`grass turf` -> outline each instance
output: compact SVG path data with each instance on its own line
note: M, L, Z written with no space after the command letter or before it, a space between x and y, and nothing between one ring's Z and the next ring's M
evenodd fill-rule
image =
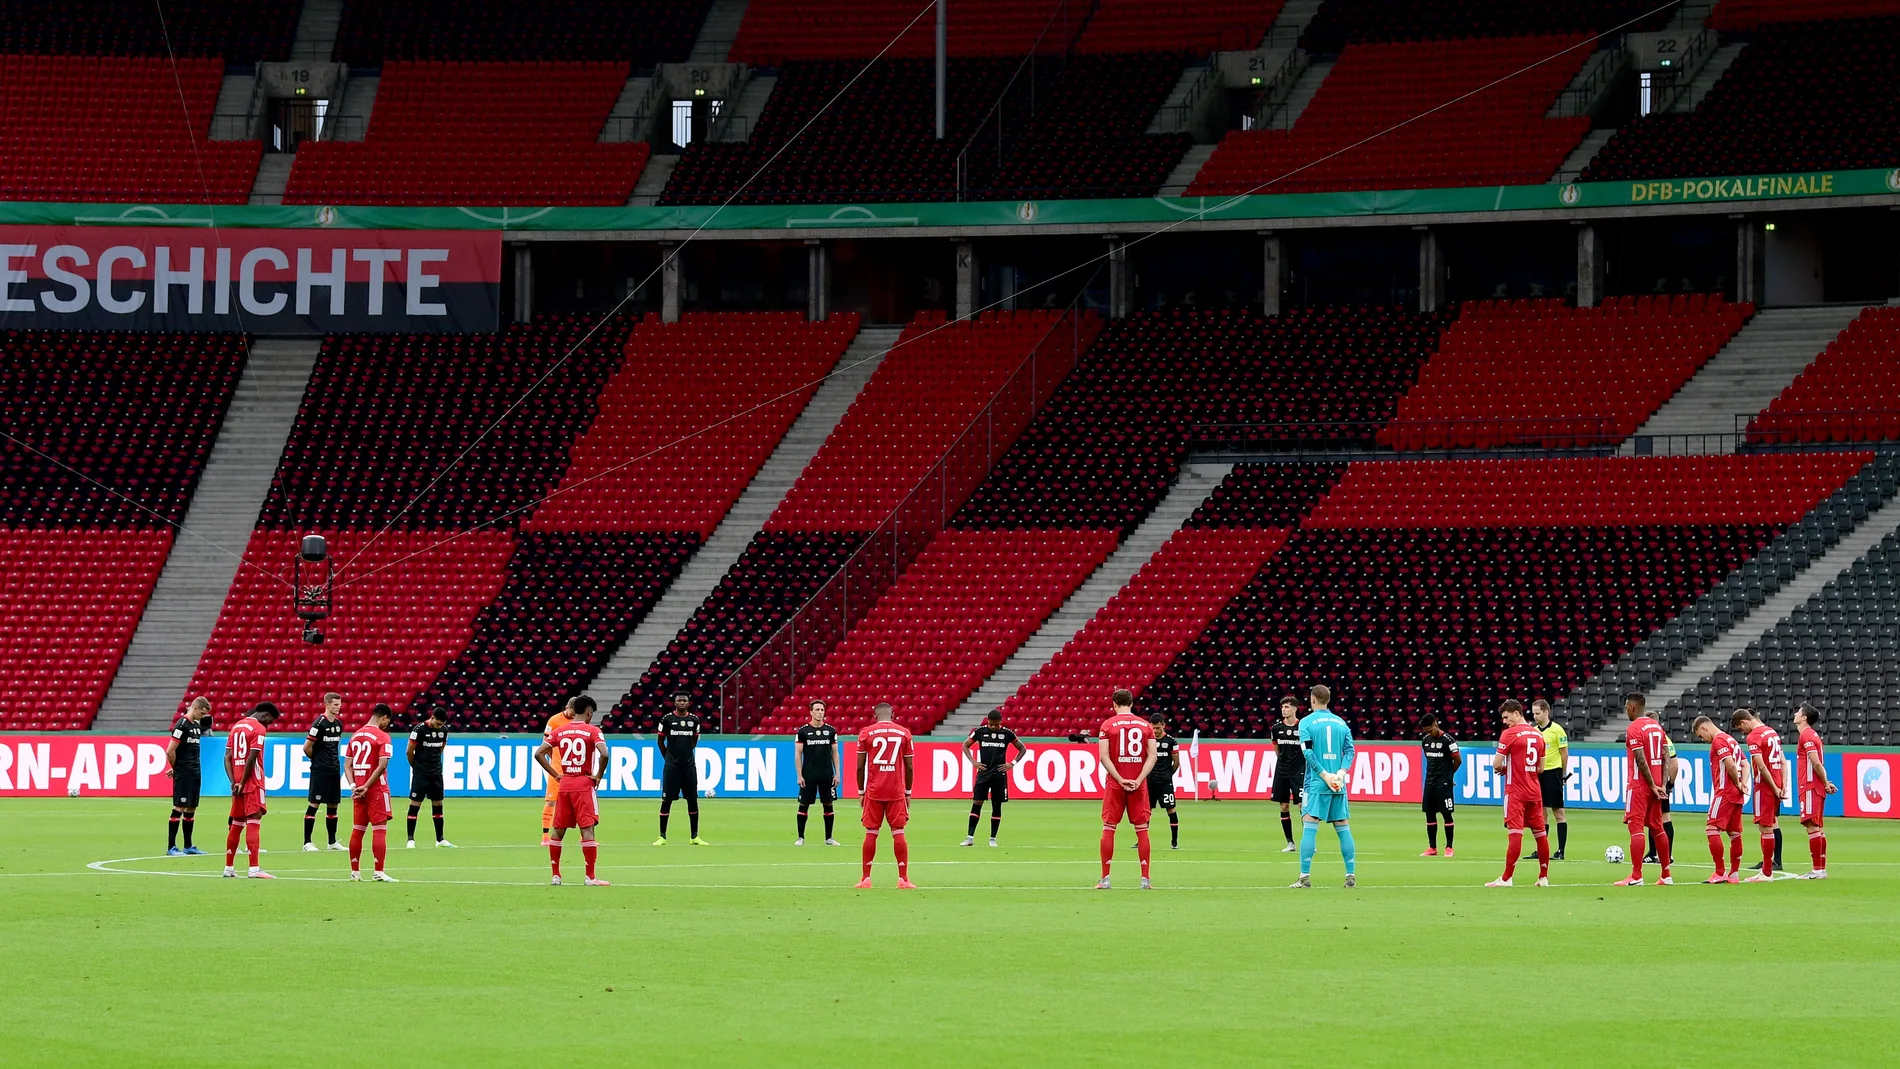
M684 845L684 812L676 810L673 845L653 849L653 802L603 802L602 871L614 888L579 887L580 854L570 835L567 888L548 888L536 801L450 800L449 833L462 850L391 850L396 885L348 884L345 855L299 853L302 802L279 798L265 826L266 865L280 881L219 880L220 821L204 820L205 858L136 857L161 853L163 801L0 800L0 1061L10 1065L499 1065L578 1059L669 1064L1063 1065L1158 1059L1196 1065L1258 1064L1265 1056L1356 1064L1646 1064L1749 1048L1770 1020L1775 1059L1794 1064L1884 1063L1900 967L1900 823L1833 821L1833 880L1739 887L1609 888L1625 869L1601 861L1604 846L1625 841L1612 813L1577 813L1553 889L1534 889L1535 859L1512 891L1479 886L1499 872L1503 837L1495 808L1465 809L1456 859L1426 859L1415 807L1355 805L1361 886L1346 892L1332 830L1323 828L1313 891L1285 889L1298 870L1265 803L1192 803L1182 807L1183 849L1171 852L1158 825L1154 893L1139 893L1131 833L1123 830L1114 892L1096 894L1098 821L1092 803L1020 802L1008 807L1001 849L960 849L967 804L918 802L911 825L915 893L897 893L886 834L874 892L858 892L856 806L840 805L839 848L791 847L791 802L707 800L703 849ZM1682 815L1685 885L1709 873L1699 819ZM1805 841L1790 827L1786 861L1805 871Z

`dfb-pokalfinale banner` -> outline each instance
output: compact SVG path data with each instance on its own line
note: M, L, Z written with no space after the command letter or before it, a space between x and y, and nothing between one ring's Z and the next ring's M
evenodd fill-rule
M82 733L0 735L0 797L84 795L167 797L172 785L164 774L165 736L105 737ZM445 790L458 797L532 797L545 791L545 778L532 757L538 737L453 736L443 755ZM697 754L702 791L722 797L787 798L798 792L791 739L703 739ZM1183 800L1259 800L1269 796L1277 763L1276 749L1265 741L1218 740L1183 749L1183 766L1174 778L1177 797ZM1010 773L1012 799L1088 799L1100 796L1099 764L1094 746L1026 740L1027 754ZM1827 802L1828 815L1895 818L1894 786L1900 750L1831 750L1824 758L1829 777L1841 787ZM1354 802L1417 802L1421 796L1424 762L1416 743L1359 743L1351 787ZM1621 810L1627 798L1623 747L1586 744L1570 749L1565 801L1570 809ZM609 771L601 793L605 798L658 796L662 763L652 740L609 737ZM967 798L975 773L956 740L919 739L916 748L916 797ZM300 796L307 791L311 775L300 735L269 736L263 761L270 794ZM1456 800L1465 805L1500 805L1503 781L1491 771L1492 745L1473 740L1464 745L1465 762L1456 779ZM1671 802L1677 812L1701 812L1709 805L1710 781L1706 747L1690 742L1678 746L1681 763ZM205 798L228 794L222 735L211 735L201 743ZM389 773L392 793L407 794L410 776L404 753L406 735L395 735L396 755ZM841 752L844 793L854 795L855 743L847 740ZM1783 813L1796 812L1791 792Z
M0 226L0 328L323 335L344 332L462 333L495 331L500 322L501 235L492 231L185 229L173 227Z

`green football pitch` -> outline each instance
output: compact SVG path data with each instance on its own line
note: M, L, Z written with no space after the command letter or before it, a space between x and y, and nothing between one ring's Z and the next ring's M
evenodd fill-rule
M793 847L791 802L705 801L705 848L685 845L681 810L670 846L654 848L654 802L604 802L602 872L613 888L579 887L580 856L570 837L567 887L549 888L536 801L451 800L448 831L460 849L391 850L392 885L347 883L345 855L300 853L302 801L279 798L264 830L273 882L219 879L223 834L214 815L198 838L211 857L163 858L163 801L0 800L0 1064L160 1066L678 1064L902 1066L1240 1064L1654 1064L1754 1057L1782 1064L1888 1064L1900 968L1900 824L1844 820L1831 823L1831 881L1699 887L1710 866L1696 815L1678 821L1687 859L1673 888L1614 889L1603 847L1624 841L1613 813L1579 813L1551 889L1534 889L1535 861L1512 890L1482 888L1499 870L1503 840L1496 809L1465 809L1456 859L1426 858L1415 808L1356 805L1360 886L1346 891L1333 832L1323 829L1312 891L1287 889L1298 870L1265 803L1186 804L1179 852L1158 831L1153 893L1137 891L1132 835L1123 830L1114 891L1096 893L1098 820L1092 803L1018 802L1008 808L1000 848L961 849L966 803L919 802L911 824L915 892L895 891L887 836L872 892L858 892L856 805L840 805L839 848ZM1789 868L1807 869L1805 842L1796 829L1785 844Z

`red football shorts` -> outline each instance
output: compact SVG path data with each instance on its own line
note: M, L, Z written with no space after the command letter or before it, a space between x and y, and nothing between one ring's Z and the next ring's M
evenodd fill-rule
M1742 801L1738 799L1731 799L1718 795L1712 799L1708 813L1707 823L1709 827L1738 835L1742 829Z
M260 818L267 813L264 790L261 783L256 787L232 797L230 816L231 822L239 822Z
M866 830L876 832L886 821L893 830L901 830L906 827L908 818L908 800L904 798L886 800L861 798L862 822Z
M1541 796L1535 799L1506 798L1504 808L1504 825L1507 830L1524 830L1543 831L1547 828Z
M1105 826L1112 827L1119 823L1125 814L1130 823L1139 828L1150 824L1151 804L1146 781L1140 782L1135 790L1129 791L1123 788L1120 783L1111 778L1103 787L1102 817Z
M1772 791L1757 791L1755 797L1755 808L1753 821L1756 825L1764 827L1772 826L1777 822L1780 806L1780 802Z
M392 816L389 793L386 789L367 795L358 793L353 796L353 825L360 827L365 827L389 823Z
M599 823L596 796L594 787L590 784L585 787L561 787L556 798L551 829L579 828L584 829L595 827Z
M1819 827L1824 825L1825 793L1819 789L1803 790L1800 795L1799 816L1800 823Z
M1629 785L1630 794L1626 806L1625 823L1632 828L1644 827L1662 831L1665 818L1659 799L1655 797L1646 784L1636 780Z

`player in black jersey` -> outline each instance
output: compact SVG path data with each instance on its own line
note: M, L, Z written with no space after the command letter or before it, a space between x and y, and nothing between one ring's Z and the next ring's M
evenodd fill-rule
M1280 852L1297 851L1293 835L1294 821L1290 810L1294 803L1305 804L1302 794L1305 771L1305 758L1299 735L1301 704L1296 697L1289 695L1280 700L1280 721L1274 725L1270 736L1276 747L1276 767L1270 798L1279 804L1280 818L1285 844Z
M708 845L699 835L699 795L696 749L701 729L698 717L692 712L690 695L682 693L674 695L674 708L660 718L657 739L664 763L663 778L663 795L659 813L659 836L652 845L665 846L671 803L683 796L687 804L690 826L690 842L694 845Z
M445 839L443 756L448 735L444 713L432 709L425 720L411 731L406 752L411 771L411 786L406 820L407 828L406 848L415 848L415 833L422 802L426 799L431 803L436 845L440 848L454 848L454 844Z
M1455 776L1462 763L1462 755L1456 740L1443 730L1434 714L1425 714L1420 720L1425 771L1422 802L1428 838L1428 847L1420 856L1437 856L1437 827L1433 819L1442 821L1445 839L1444 857L1454 857Z
M800 726L795 735L795 764L798 769L799 799L797 813L797 835L794 845L804 846L808 809L814 800L821 802L825 829L825 846L842 845L834 839L835 806L839 776L836 754L837 730L825 723L826 707L823 701L813 700L809 706L810 723Z
M1168 811L1171 839L1171 849L1178 849L1179 825L1176 799L1174 789L1174 774L1179 765L1179 741L1167 733L1165 713L1155 712L1150 717L1156 740L1156 761L1146 783L1151 805L1164 808Z
M985 721L971 732L964 745L964 751L975 770L972 801L966 837L960 845L966 847L973 846L983 803L987 799L991 808L989 845L995 848L1000 827L1002 806L1007 801L1009 774L1016 762L1028 752L1013 730L1001 724L1001 709L993 709L986 716ZM1013 745L1017 755L1012 759L1008 752Z
M303 745L303 753L310 762L310 778L304 822L304 852L315 852L319 849L312 841L319 806L324 807L329 849L336 851L346 850L337 837L338 811L341 795L340 745L343 733L340 717L342 698L337 692L325 693L322 713L312 722Z
M201 782L200 739L211 719L211 702L202 696L192 700L187 712L174 725L166 750L167 774L173 780L172 807L168 825L167 856L204 854L194 845L195 811L200 802ZM178 837L182 828L184 847L179 849Z

